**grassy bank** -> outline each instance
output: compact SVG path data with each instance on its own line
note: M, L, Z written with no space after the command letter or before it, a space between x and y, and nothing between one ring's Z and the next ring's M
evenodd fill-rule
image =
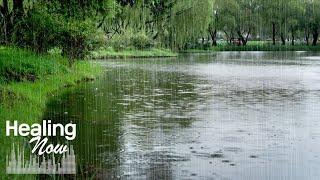
M81 61L76 62L72 67L69 67L67 59L60 57L62 56L48 55L40 56L28 51L14 48L0 47L0 118L1 122L0 129L1 132L0 141L1 146L0 151L0 176L5 178L6 155L14 139L5 136L5 121L8 120L12 121L15 120L30 124L41 120L42 114L45 109L46 103L49 97L52 97L54 92L64 87L73 85L82 81L92 79L102 71L98 66L94 65L89 62ZM14 179L21 179L31 178L34 176L10 176Z
M92 58L97 59L117 58L142 58L161 57L176 57L178 54L167 49L163 49L153 48L145 50L129 49L125 50L117 51L111 48L105 48L107 49L103 49L93 52L92 54Z

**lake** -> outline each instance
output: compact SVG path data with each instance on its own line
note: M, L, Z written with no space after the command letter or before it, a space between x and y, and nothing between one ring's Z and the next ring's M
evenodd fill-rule
M95 176L99 179L254 179L318 179L320 172L320 54L307 52L219 52L208 54L183 54L177 58L110 60L95 61L104 67L105 72L99 79L73 87L54 97L48 104L44 119L50 119L54 122L70 122L77 123L77 136L73 143L77 160L79 176Z

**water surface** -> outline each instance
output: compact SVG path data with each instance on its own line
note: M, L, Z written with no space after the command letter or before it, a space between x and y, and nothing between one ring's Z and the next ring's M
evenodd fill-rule
M106 60L97 61L106 69L104 75L96 81L82 84L69 89L60 96L53 98L49 104L45 118L58 122L77 122L77 137L74 144L79 169L78 173L87 176L95 176L102 179L263 179L317 179L320 175L320 54L303 52L220 52L211 54L185 54L176 59L150 59Z

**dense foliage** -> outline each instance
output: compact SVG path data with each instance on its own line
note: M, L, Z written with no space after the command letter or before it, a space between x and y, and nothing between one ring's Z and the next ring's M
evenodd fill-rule
M221 39L231 45L246 46L249 40L257 40L270 41L270 44L296 44L317 45L320 26L320 0L314 0L184 0L51 0L47 1L41 0L2 0L0 7L0 20L1 28L0 43L25 47L40 53L46 52L53 48L61 49L62 54L72 59L80 59L85 57L89 51L102 45L112 47L116 50L122 50L130 48L143 49L158 47L176 49L185 49L200 46L216 46Z
M28 1L18 0L11 3L6 0L3 0L1 8L1 34L0 41L2 44L11 45L28 48L39 53L45 53L54 48L60 48L63 55L69 58L71 63L75 59L81 59L85 57L87 53L98 45L100 40L101 40L99 31L96 27L96 21L95 15L101 16L109 11L106 10L108 5L112 5L106 1L89 1L83 4L81 2L71 1L43 1ZM14 7L20 6L19 11ZM86 11L82 9L86 7Z

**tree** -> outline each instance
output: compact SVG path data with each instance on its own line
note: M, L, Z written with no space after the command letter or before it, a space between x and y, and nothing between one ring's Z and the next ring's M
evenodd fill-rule
M214 0L213 3L213 7L211 12L209 24L208 29L209 34L211 38L213 46L217 45L216 40L217 33L220 31L224 32L227 38L227 39L231 40L232 37L233 39L233 32L235 28L235 15L239 9L239 7L236 1L234 0L224 1L226 0Z
M276 35L279 34L283 45L284 43L285 45L285 38L284 34L286 31L286 27L284 24L286 20L286 6L287 1L283 0L271 0L273 1L267 0L262 0L260 1L261 5L261 9L262 17L266 23L267 25L268 23L271 27L272 35L272 44L275 45L276 43Z
M196 1L190 0L181 0L176 2L176 3L173 7L171 14L170 23L170 41L171 47L181 49L185 48L186 42L196 42L199 36L200 37L207 32L207 30L210 18L209 18L212 11L212 0L200 0Z
M259 1L255 0L238 0L237 2L239 7L237 13L234 15L236 19L236 32L242 45L246 45L248 41L248 39L253 33L256 29L256 26L259 20L258 12L260 9Z
M219 0L213 0L213 6L210 18L210 20L208 28L208 32L211 38L212 44L212 46L216 46L217 44L216 39L218 31L222 31L224 26L224 25L228 23L227 18L226 16L229 15L227 11L228 11L228 5L230 4L226 3L229 1Z
M2 0L2 5L0 5L0 12L2 19L2 31L4 35L4 40L7 45L11 39L11 38L13 31L14 26L21 21L22 18L24 14L24 0L13 0L12 3L12 10L10 13L10 3L7 1L9 0Z
M315 46L317 45L318 37L319 37L320 19L320 10L319 12L320 6L320 2L317 0L306 0L306 6L307 12L310 12L310 14L307 14L310 16L307 22L308 22L308 27L310 28L313 38L312 45Z
M305 10L301 1L297 0L290 0L288 3L287 10L288 18L286 24L287 22L288 30L290 31L291 35L291 45L294 45L295 43L295 35L297 31L301 28L302 28L301 23L301 16L302 18Z
M2 29L1 31L4 37L3 38L4 43L7 44L9 43L10 36L12 32L12 28L11 15L9 11L9 9L8 0L3 0L2 3L2 5L0 5L0 12L2 21L1 22Z

